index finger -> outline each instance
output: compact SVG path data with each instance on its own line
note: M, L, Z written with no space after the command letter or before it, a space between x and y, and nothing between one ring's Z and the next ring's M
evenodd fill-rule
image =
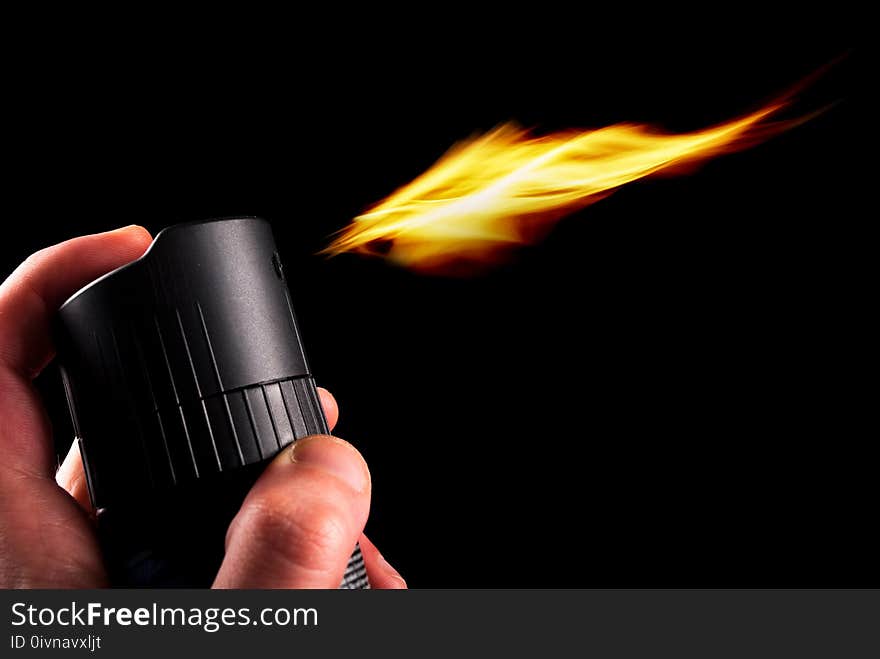
M151 242L151 236L143 227L131 226L109 232L75 238L42 250L28 257L0 286L0 365L28 378L34 377L51 358L53 352L49 335L50 317L64 301L80 288L104 274L141 256Z
M60 305L78 289L100 276L141 256L150 244L150 234L141 227L132 226L110 232L75 238L37 252L20 265L0 286L0 452L3 456L0 465L27 474L51 475L53 460L48 424L43 409L30 381L48 362L54 354L50 330L51 317Z

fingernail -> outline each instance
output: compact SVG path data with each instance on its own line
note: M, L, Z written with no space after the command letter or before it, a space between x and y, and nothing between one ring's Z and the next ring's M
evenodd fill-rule
M349 444L343 440L330 436L314 436L295 441L289 453L291 461L297 464L305 464L316 467L334 475L358 492L364 491L370 484L370 476L366 465L359 453Z
M133 224L125 226L112 230L114 232L126 232L134 230L145 231L144 227L136 224Z
M390 565L383 555L379 554L378 559L378 563L381 570L394 581L398 583L399 587L405 589L407 585L404 579L394 567Z

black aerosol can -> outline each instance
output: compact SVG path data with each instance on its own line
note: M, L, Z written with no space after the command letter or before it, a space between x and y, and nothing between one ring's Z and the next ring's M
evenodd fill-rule
M229 218L173 226L162 231L141 258L110 273L77 292L59 310L57 331L61 369L112 584L125 587L203 587L211 585L223 558L225 531L266 462L295 439L329 431L301 342L285 277L269 223L257 218ZM357 546L340 587L368 588L364 564Z

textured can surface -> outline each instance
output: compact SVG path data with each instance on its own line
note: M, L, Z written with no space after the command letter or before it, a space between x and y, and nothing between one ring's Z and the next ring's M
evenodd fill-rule
M59 309L57 333L62 373L94 507L112 514L117 536L124 535L123 550L108 551L125 563L140 545L140 561L153 552L156 565L141 573L147 575L175 554L174 544L187 532L186 523L170 524L177 537L139 538L134 526L121 522L121 510L136 511L137 516L150 516L159 504L196 514L186 503L195 501L202 512L216 499L219 513L213 525L221 527L242 496L240 483L250 482L262 464L298 438L328 431L300 337L288 287L269 223L256 218L232 218L173 226L160 233L142 258L97 280L74 295ZM366 584L362 558L356 549L343 584ZM166 533L160 521L144 525L153 537Z

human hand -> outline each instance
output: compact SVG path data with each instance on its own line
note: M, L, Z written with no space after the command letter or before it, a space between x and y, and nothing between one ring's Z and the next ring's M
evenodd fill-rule
M136 226L73 239L33 254L0 285L0 456L0 588L93 588L108 585L97 537L80 455L75 442L56 474L50 423L31 381L54 357L49 320L60 305L78 289L98 277L141 256L152 240L144 228ZM337 588L355 543L359 541L372 588L406 588L405 582L362 533L370 509L371 483L367 465L354 447L336 437L314 436L297 441L278 455L268 466L246 498L226 535L226 555L213 586L221 588ZM338 420L338 406L329 391L318 389L330 429Z

